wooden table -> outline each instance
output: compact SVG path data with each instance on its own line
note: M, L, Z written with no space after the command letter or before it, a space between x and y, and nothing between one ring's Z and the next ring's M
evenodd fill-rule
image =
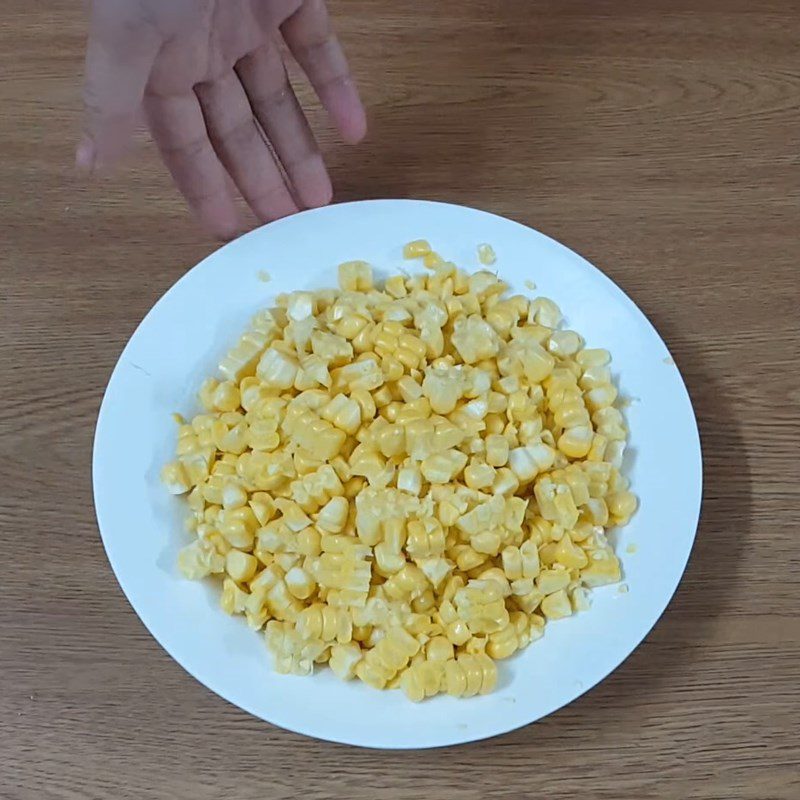
M510 216L557 237L601 266L648 313L677 358L695 403L703 440L706 486L702 523L688 572L666 615L646 641L614 675L571 706L532 726L486 743L433 752L372 753L313 741L272 728L223 702L189 677L151 638L121 595L102 550L91 503L90 452L95 417L106 380L126 339L160 293L216 245L196 230L149 146L118 174L88 185L71 172L72 148L80 127L79 77L84 31L79 3L4 0L0 17L0 493L3 565L0 585L0 797L12 800L139 798L320 800L528 798L760 800L800 798L800 626L798 622L800 491L799 265L800 4L791 0L629 0L611 1L337 0L331 4L370 112L369 141L355 149L337 146L316 106L313 111L340 199L406 196L462 202Z

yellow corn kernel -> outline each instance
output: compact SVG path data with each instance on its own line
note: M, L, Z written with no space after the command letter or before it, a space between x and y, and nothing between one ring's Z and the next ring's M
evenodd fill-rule
M498 335L488 323L476 314L456 321L451 339L453 345L465 364L471 364L488 359L497 354L500 348L500 341Z
M551 594L567 587L570 582L570 574L568 570L550 569L543 569L539 574L536 580L536 588L545 595Z
M275 347L270 347L262 355L256 370L257 375L266 387L273 389L288 389L293 386L299 367L298 359Z
M567 357L574 356L582 346L582 341L580 336L574 331L564 330L566 331L553 331L550 335L547 344L548 350L553 354L562 358Z
M559 590L546 596L541 602L541 608L543 613L548 620L556 620L572 615L573 611L567 592L563 589Z
M351 435L357 431L361 423L361 412L358 402L342 394L338 394L320 410L320 416L338 428Z
M403 258L408 259L421 258L431 253L431 248L429 242L423 239L419 239L406 243L403 248Z
M579 352L575 357L578 364L584 367L599 366L606 366L611 362L611 358L609 352L603 349L586 349Z
M183 465L180 461L174 461L165 465L161 471L161 480L168 492L175 495L183 494L189 491L192 487L192 483Z
M234 348L230 350L219 364L219 370L228 380L237 381L253 373L258 362L265 348L274 337L278 330L273 321L273 329L269 331L263 331L251 330L244 334Z
M620 563L614 554L601 551L593 553L587 567L581 571L580 578L584 585L591 588L618 582L622 579Z
M285 581L287 588L292 595L300 600L304 600L310 597L314 592L316 588L316 584L312 576L300 566L294 566L286 572Z
M588 408L593 411L610 406L614 403L618 395L617 389L611 384L607 384L589 390L585 395L585 401Z
M530 305L529 321L550 328L556 328L559 324L561 320L561 312L558 306L551 300L539 297L533 300Z
M469 697L478 694L487 694L493 690L497 681L497 669L491 658L484 654L461 654L454 660L445 662L445 683L446 691L449 695L459 697Z
M407 665L409 660L419 651L420 646L416 639L400 627L391 627L375 646L368 650L355 669L356 675L363 681L377 688L382 688L402 669Z
M296 628L301 637L305 639L318 639L325 642L331 642L335 641L343 645L352 640L352 619L349 611L343 608L336 608L320 603L314 603L301 611L297 617Z
M585 457L589 452L592 446L594 435L591 426L576 426L578 427L567 428L559 438L557 445L558 449L568 457L573 459Z
M240 588L234 580L230 578L223 579L222 592L220 599L220 606L228 615L241 614L245 612L248 594Z
M607 499L609 512L616 518L618 524L626 524L635 512L637 507L637 498L630 491L620 491L609 495Z
M406 551L413 559L429 558L443 554L445 547L445 532L438 520L429 518L424 520L410 520L407 525Z
M258 564L258 559L252 555L232 548L227 554L226 559L226 571L231 578L238 582L244 582L250 580L255 574Z
M564 534L556 547L554 554L556 562L562 565L568 569L581 569L588 564L588 557L584 551L578 545L574 544L570 534Z
M579 382L580 388L586 391L611 384L611 374L610 369L606 366L589 366L584 369Z
M413 564L406 564L403 568L384 583L384 590L387 596L393 599L413 600L420 596L429 586L429 582L421 569Z
M445 676L445 663L441 661L423 660L417 663L413 663L403 671L400 677L400 685L409 700L413 702L419 702L440 692Z
M480 581L471 579L467 585L455 592L454 603L459 615L467 624L472 634L489 634L500 630L508 624L509 618L504 602L502 587L497 581L489 580Z
M438 635L429 640L425 647L425 652L426 658L430 661L446 661L454 658L455 654L453 645L447 637L443 635Z
M216 551L212 544L199 539L181 549L178 555L178 566L181 573L187 578L193 580L198 580L209 575L223 572L225 568L225 558Z
M499 631L490 635L486 647L486 653L493 659L501 659L508 658L524 645L523 640L523 636L520 635L519 626L512 620L508 625ZM523 612L514 612L521 615L524 620L528 619Z
M338 268L339 286L346 291L356 291L365 292L370 290L373 286L372 269L366 262L357 260L341 263Z
M330 658L328 663L331 669L338 678L342 680L348 680L355 677L356 667L363 657L363 653L358 643L353 641L343 644L335 644L331 647Z
M402 275L395 275L386 279L384 286L385 291L393 297L399 299L407 296L408 292Z

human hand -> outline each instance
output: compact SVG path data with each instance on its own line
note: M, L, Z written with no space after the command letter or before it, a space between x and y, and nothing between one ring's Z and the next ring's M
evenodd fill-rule
M142 111L167 167L201 223L218 237L231 238L241 229L232 195L237 188L259 219L266 222L306 208L328 204L332 193L330 180L310 127L289 82L280 48L281 36L307 76L344 140L356 144L366 133L365 114L341 48L333 33L324 0L94 0L86 62L85 100L86 132L76 151L77 166L90 170L113 163L125 149Z

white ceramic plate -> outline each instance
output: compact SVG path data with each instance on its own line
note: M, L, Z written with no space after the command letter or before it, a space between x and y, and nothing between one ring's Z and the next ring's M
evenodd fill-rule
M518 223L473 209L422 201L388 200L343 204L310 211L267 225L223 247L186 274L155 305L129 341L109 381L97 423L93 463L94 496L102 540L119 583L144 624L170 655L198 680L231 703L278 726L322 739L378 748L422 748L469 742L524 726L571 702L614 670L642 640L665 609L683 573L695 535L701 499L702 468L698 433L688 393L663 341L634 303L602 273L564 246ZM401 244L416 238L429 238L436 250L470 270L479 269L475 245L489 241L498 253L497 270L517 291L530 294L526 281L562 306L568 325L583 334L589 346L609 348L622 393L632 401L626 412L631 432L628 472L641 506L633 521L615 538L629 592L622 594L616 585L594 591L591 610L547 626L545 637L502 665L496 693L462 701L443 696L413 705L398 691L378 692L358 682L342 683L324 668L311 678L276 675L262 637L219 610L217 587L181 579L175 566L177 550L190 539L183 531L184 503L166 493L158 481L160 467L173 457L177 431L170 412L194 413L196 389L242 332L253 313L282 291L336 286L336 264L362 258L384 273L417 267L401 260ZM273 278L267 284L259 276L265 269Z

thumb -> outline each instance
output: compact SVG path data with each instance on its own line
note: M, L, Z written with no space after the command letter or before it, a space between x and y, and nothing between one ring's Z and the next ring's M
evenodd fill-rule
M76 151L76 163L79 168L91 170L110 164L118 159L126 149L135 126L149 76L161 44L161 38L155 27L144 19L137 19L137 10L142 6L134 0L97 0L93 5L89 38L86 55L84 93L85 121L84 134Z

